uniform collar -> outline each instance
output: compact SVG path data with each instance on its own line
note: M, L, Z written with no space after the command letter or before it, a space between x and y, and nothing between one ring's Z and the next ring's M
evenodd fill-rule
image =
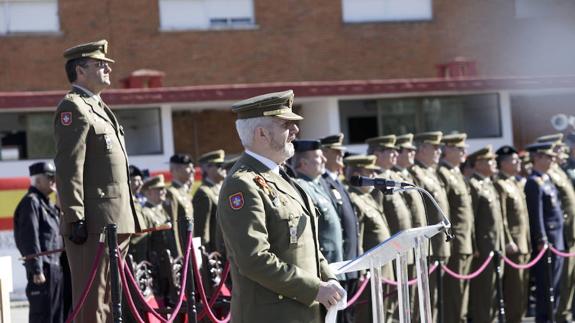
M279 165L273 161L265 157L258 154L247 149L246 148L245 153L260 162L268 168L274 173L279 175Z
M330 171L326 169L326 173L332 180L336 181L338 178L338 174Z
M30 186L28 191L31 193L35 193L36 194L45 202L49 204L49 200L47 196L45 195L35 187L34 186Z
M96 99L97 101L101 101L101 97L99 95L95 94L89 90L79 85L75 84L71 85L75 88L80 90L84 92L90 97Z

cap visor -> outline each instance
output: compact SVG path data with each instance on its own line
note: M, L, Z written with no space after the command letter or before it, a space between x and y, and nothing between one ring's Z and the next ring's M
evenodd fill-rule
M286 112L288 113L284 113L272 116L285 120L289 120L292 121L303 120L303 117L299 115L292 112Z

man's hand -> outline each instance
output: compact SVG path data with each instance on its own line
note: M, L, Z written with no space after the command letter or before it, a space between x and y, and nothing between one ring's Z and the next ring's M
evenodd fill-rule
M69 236L69 239L76 244L80 245L84 243L87 239L88 236L87 229L85 222L82 220L72 223L72 228L71 232Z
M327 282L321 282L319 290L315 300L321 303L327 308L337 304L337 303L342 297L345 293L345 290L341 286L336 280L330 280Z
M39 273L41 274L37 274L33 275L33 283L37 285L44 284L46 281L46 279L43 273Z

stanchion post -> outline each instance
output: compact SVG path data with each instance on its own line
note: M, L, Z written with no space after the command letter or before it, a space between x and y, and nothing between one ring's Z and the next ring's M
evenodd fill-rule
M505 306L503 294L502 276L501 255L499 251L494 252L494 263L496 278L496 293L498 308L498 323L506 323L505 312Z
M554 309L555 305L553 280L554 282L553 271L553 262L551 248L546 249L546 268L548 300L548 308L547 310L548 314L548 318L552 323L555 322Z
M188 277L186 287L187 308L188 322L191 323L197 323L197 311L195 297L195 280L193 267L193 263L194 259L190 256L188 267ZM193 221L194 220L190 219L186 221L186 228L187 226L186 237L180 241L186 241L188 232L191 234L193 231ZM205 304L206 308L209 304Z
M106 228L107 230L107 235L109 254L110 270L111 286L112 314L114 323L121 323L122 321L121 289L120 283L120 279L118 267L118 256L120 256L117 252L118 248L117 235L117 226L114 224L108 224Z
M444 317L443 288L443 271L442 266L443 262L440 258L439 260L439 264L437 268L436 282L437 284L437 298L438 318L438 322L442 322L444 321Z

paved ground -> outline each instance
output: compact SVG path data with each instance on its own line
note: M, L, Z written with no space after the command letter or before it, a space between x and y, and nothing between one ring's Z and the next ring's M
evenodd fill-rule
M12 322L15 323L23 323L27 322L28 318L28 303L25 301L18 301L16 302L12 302L11 305L11 312ZM533 318L526 318L521 322L526 323L531 323L535 322Z

